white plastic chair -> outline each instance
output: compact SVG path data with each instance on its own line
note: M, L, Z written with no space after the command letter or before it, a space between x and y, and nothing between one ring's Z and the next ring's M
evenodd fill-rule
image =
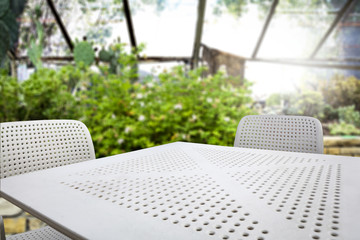
M73 120L40 120L38 121L29 121L0 123L0 168L0 179L20 174L56 167L88 160L95 159L95 155L93 143L89 132L86 126L81 122ZM69 238L48 226L40 229L10 236L6 239L64 239L68 240ZM5 240L5 235L3 230L1 230L4 222L0 221L0 239Z
M310 153L323 153L323 135L322 126L319 120L311 117L299 116L264 115L250 115L242 118L238 126L234 143L234 147L238 147L262 149Z

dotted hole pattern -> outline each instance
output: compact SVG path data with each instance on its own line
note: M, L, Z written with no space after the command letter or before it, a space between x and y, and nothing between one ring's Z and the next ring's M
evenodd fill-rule
M295 221L299 229L307 229L312 231L311 239L334 239L341 238L340 232L340 216L341 208L340 204L341 194L341 164L335 165L318 165L287 168L278 168L275 172L268 169L259 169L255 171L247 171L232 173L228 173L239 182L241 186L250 191L263 201L268 207L272 207L278 214L282 214L285 219Z
M92 159L96 159L90 135L85 125L78 121L68 120L49 120L47 121L33 121L0 123L1 139L1 150L0 154L1 158L1 165L0 178L5 178L11 176L39 170L60 166Z
M205 235L215 237L215 239L235 239L242 238L260 240L272 235L267 229L234 199L228 194L210 177L206 174L202 175L178 176L139 178L118 178L94 181L87 180L64 182L61 183L73 189L114 204L122 208L126 208L148 216L147 217L160 219L169 224L173 224Z
M198 170L200 166L181 149L177 149L169 151L164 151L157 153L148 155L141 157L125 160L118 163L110 164L92 169L76 173L75 175L83 176L92 175L111 175L141 173L159 173L164 172L185 171Z
M322 160L310 158L300 158L292 156L287 157L278 155L273 155L258 153L250 152L246 152L240 151L236 149L220 150L216 150L209 148L204 147L200 148L193 148L198 152L204 157L212 163L218 167L223 168L230 168L252 167L275 166L293 165L298 164L322 163L327 160Z
M62 234L55 230L50 227L44 227L39 229L19 234L7 236L6 239L9 240L50 240L48 239L57 240L71 240L71 239Z
M319 153L323 153L322 144L322 129L320 129L315 119L311 118L288 116L264 115L245 116L240 123L236 135L237 140L234 145L237 147L264 149L296 152ZM317 137L321 134L321 138Z

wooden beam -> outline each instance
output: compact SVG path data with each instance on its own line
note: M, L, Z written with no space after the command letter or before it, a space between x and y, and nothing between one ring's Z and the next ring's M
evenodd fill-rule
M198 4L197 19L196 29L193 50L191 66L192 70L193 69L198 67L199 57L200 47L202 35L204 18L205 16L206 0L199 0Z
M74 46L70 37L65 26L64 25L61 18L60 17L52 0L47 0L48 6L49 6L51 11L54 16L57 23L67 44L71 51L72 52L74 48Z
M252 55L252 58L256 58L258 51L262 43L263 39L265 35L269 25L274 14L279 1L280 0L273 0L273 1L268 14L266 18L265 22L263 26L263 28L259 37L255 48Z
M336 17L328 29L319 42L310 56L310 59L313 59L321 48L333 30L343 17L347 11L353 4L356 1L354 0L348 0L341 9L338 13Z
M123 0L123 8L126 20L129 36L131 45L134 50L137 49L137 45L135 36L133 24L132 20L131 13L129 5L128 0Z

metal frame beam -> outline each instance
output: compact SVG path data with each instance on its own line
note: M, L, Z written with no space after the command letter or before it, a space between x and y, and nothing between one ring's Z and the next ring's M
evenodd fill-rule
M197 19L196 29L195 36L193 51L192 57L191 68L193 69L198 67L199 57L200 48L204 21L206 4L206 0L199 0L198 4Z
M278 64L292 65L306 67L327 68L345 69L350 70L360 70L360 66L359 64L355 65L345 64L340 62L334 63L315 61L317 62L298 60L291 61L284 59L258 59L249 58L251 59L247 59L247 61L251 61L262 62Z
M252 55L252 58L256 58L258 51L262 43L263 39L265 35L269 25L274 14L279 1L280 0L273 0L273 1L268 14L266 18L265 23L264 23L262 31L259 37L255 48Z
M130 8L128 0L123 0L123 8L126 20L129 36L131 45L133 49L133 50L137 49L137 44L135 36L133 24L131 14Z
M59 26L63 36L65 39L69 48L70 48L71 52L73 51L74 47L74 46L70 37L65 26L64 25L60 17L54 4L52 0L47 0L48 6L49 6L52 13L53 14L58 25Z
M345 69L356 70L360 70L360 65L359 63L360 59L355 59L349 60L353 62L354 65L338 61L321 60L319 59L309 61L308 59L278 59L246 58L242 58L246 61L253 62L260 62L276 64L280 64L300 66L306 67L327 68ZM192 59L191 57L167 57L150 56L146 57L138 57L139 62L175 62L173 61L183 62L187 64L191 63ZM62 57L52 56L47 57L41 57L42 61L47 62L68 62L74 60L73 56L66 56ZM16 59L16 61L27 60L29 59L28 56L21 56ZM96 59L97 61L101 61L97 58ZM241 58L243 57L237 56Z
M312 59L314 58L325 42L334 29L343 17L347 12L348 9L352 6L355 1L356 0L348 0L341 9L338 13L336 17L328 29L319 42L312 53L309 58Z
M191 60L191 57L166 57L152 56L148 56L146 57L140 57L137 59L141 62L183 62L186 64L190 64ZM46 57L41 57L41 60L45 62L51 62L49 61L60 62L67 62L74 61L74 57L72 56L48 56ZM27 56L21 56L16 59L16 60L20 61L24 60L28 60L30 58ZM96 57L96 61L100 62L100 58Z

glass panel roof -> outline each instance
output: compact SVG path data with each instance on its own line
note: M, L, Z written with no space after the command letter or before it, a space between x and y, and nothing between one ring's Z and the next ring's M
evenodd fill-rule
M265 1L224 1L210 0L207 2L203 33L202 42L207 46L245 57L250 57L255 47L258 38L262 29L266 15L269 10L271 4L271 0Z
M19 56L27 56L28 47L32 39L37 39L39 28L35 25L38 20L44 35L44 42L42 56L65 56L70 54L70 50L66 43L56 22L50 9L45 1L35 0L30 0L28 4L19 20L20 24L20 31L19 45L17 49Z
M89 42L94 42L94 46L104 46L112 43L120 38L121 42L124 43L129 44L129 40L127 28L122 6L122 1L106 0L99 1L57 1L56 6L64 24L73 42L76 40L82 41L85 36Z
M277 8L269 27L258 55L259 58L308 58L335 18L337 12L344 4L347 0L332 1L312 0L314 1L302 0L294 1L280 0Z
M144 53L149 56L190 56L192 55L195 32L197 16L197 1L189 0L174 0L170 1L160 0L155 1L149 0L129 0L130 4L137 43L145 43L146 47Z
M356 1L356 2L348 11L346 15L343 19L330 35L318 53L316 57L317 58L343 59L346 58L359 58L360 52L360 37L359 39L360 31L359 25L360 19L360 1Z

